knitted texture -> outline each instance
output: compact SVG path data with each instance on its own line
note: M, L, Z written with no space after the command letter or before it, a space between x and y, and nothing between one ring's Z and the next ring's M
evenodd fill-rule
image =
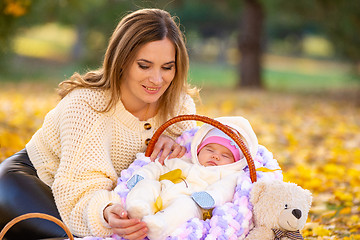
M126 110L120 101L112 111L104 113L99 112L107 106L109 92L82 88L74 90L61 100L55 108L48 113L41 128L37 131L26 146L30 159L34 165L40 178L52 188L55 200L62 219L75 236L107 236L111 235L111 230L103 218L103 209L110 203L122 202L120 196L112 191L116 185L120 172L128 167L135 158L136 153L146 151L145 140L151 138L156 129L160 126L156 116L146 121L141 121ZM181 108L175 110L179 114L195 114L195 104L187 94L182 100ZM195 123L190 121L177 124L172 131L179 136L184 130L194 128ZM151 124L151 130L144 127L145 122Z
M252 186L248 167L246 167L244 172L248 173L238 180L234 196L233 201L227 203L222 206L217 207L213 210L211 219L203 220L194 218L185 223L176 230L167 240L194 239L204 239L208 240L223 239L244 239L248 232L252 229L254 225L252 221L252 205L250 204L249 197ZM149 163L150 159L145 157L143 153L138 153L136 156L137 158L129 167L121 172L121 176L118 180L118 184L114 191L119 194L123 204L125 204L127 194L129 190L126 185L127 180L133 175L134 171ZM258 152L254 159L255 167L259 169L267 169L271 170L280 169L277 161L273 158L273 154L267 150L264 146L259 145ZM187 156L189 156L190 144L192 137L198 129L197 127L184 133L176 140L187 148ZM258 180L263 179L278 179L282 180L282 170L276 171L257 171ZM118 240L123 239L114 234L107 238L87 237L82 240Z

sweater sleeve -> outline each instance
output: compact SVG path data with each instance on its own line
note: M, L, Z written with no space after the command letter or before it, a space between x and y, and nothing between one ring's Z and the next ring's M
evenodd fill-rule
M73 234L80 237L85 236L108 236L113 233L103 218L103 209L110 203L121 203L120 198L117 194L112 191L116 184L117 175L110 158L111 136L111 130L107 121L106 114L98 112L79 96L64 103L61 113L60 126L61 152L61 156L59 168L56 174L52 189L56 203L62 219L69 228Z

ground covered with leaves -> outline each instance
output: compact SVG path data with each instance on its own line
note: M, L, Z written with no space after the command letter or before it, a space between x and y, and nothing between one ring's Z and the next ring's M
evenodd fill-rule
M302 232L305 239L360 239L360 105L358 91L343 92L302 94L256 91L214 90L204 89L201 93L202 103L198 102L198 114L213 117L229 115L240 115L246 117L250 122L259 139L259 143L268 148L279 162L284 172L284 177L286 181L294 182L313 193L313 203L309 216L308 222ZM21 85L22 86L0 88L0 161L11 155L24 147L36 130L41 126L45 114L54 107L59 99L52 89L45 89L41 86Z

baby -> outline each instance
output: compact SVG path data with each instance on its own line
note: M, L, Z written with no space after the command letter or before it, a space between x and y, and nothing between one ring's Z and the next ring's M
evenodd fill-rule
M182 224L194 217L203 219L203 214L216 207L232 200L238 178L242 173L247 164L246 160L240 149L232 139L220 130L205 123L195 134L191 144L192 159L166 159L163 166L156 160L136 171L126 184L130 190L126 199L126 208L130 217L140 219L146 223L149 229L148 239L164 239ZM241 117L223 117L216 120L236 131L245 143L253 157L257 154L258 146L257 138L248 121Z

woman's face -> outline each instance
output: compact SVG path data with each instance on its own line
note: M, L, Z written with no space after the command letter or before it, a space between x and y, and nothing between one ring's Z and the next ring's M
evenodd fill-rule
M175 55L175 48L173 43L167 38L162 40L150 42L141 47L136 54L135 59L131 64L123 79L120 86L121 90L121 99L124 104L127 103L135 107L136 106L141 107L149 103L156 103L166 90L174 78L176 70Z

